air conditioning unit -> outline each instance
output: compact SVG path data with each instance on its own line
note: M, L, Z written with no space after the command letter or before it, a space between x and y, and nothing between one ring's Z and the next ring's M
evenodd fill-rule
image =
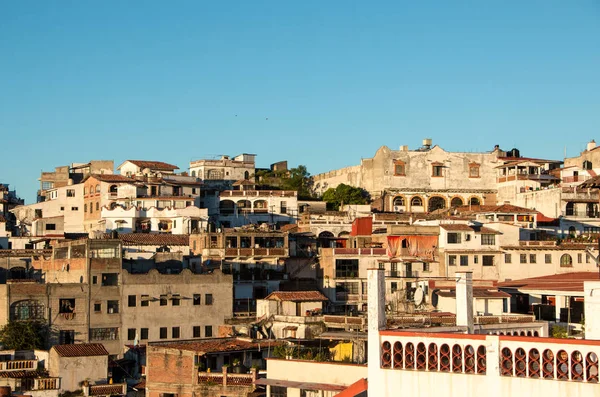
M394 211L396 212L400 212L400 213L404 212L404 210L402 206L394 206Z

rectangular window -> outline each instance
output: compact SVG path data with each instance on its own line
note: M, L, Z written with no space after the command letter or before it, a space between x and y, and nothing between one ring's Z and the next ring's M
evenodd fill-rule
M59 299L59 313L74 313L75 311L75 300L74 298L70 298L68 299Z
M97 276L92 276L92 284L96 285L97 283Z
M479 173L480 167L479 165L473 164L474 165L469 165L469 177L472 178L477 178L479 177Z
M136 295L129 295L128 298L128 307L136 307Z
M67 189L66 192L66 197L75 197L75 190L73 189Z
M118 273L103 273L102 276L102 286L117 286L118 284Z
M545 254L545 263L548 264L552 263L552 258L551 254Z
M201 294L194 294L193 297L193 305L200 305L201 303Z
M512 263L512 258L511 254L506 254L504 255L505 261L505 263L509 264Z
M537 263L537 254L530 254L529 257L529 262L533 264Z
M196 338L200 338L201 336L201 327L199 326L193 326L193 337Z
M286 201L282 201L280 204L280 213L282 214L286 214L287 212L287 203Z
M397 176L405 176L405 163L401 162L395 162L394 167L394 175Z
M336 259L336 278L358 278L358 273L359 263L358 259Z
M392 281L391 286L390 290L392 294L393 293L397 291L398 289L398 287L397 282L393 282Z
M87 213L87 204L84 204L84 212Z
M495 235L493 234L482 234L481 237L481 245L494 245L495 243Z
M287 397L287 387L277 386L271 386L270 385L271 397Z
M99 312L101 312L101 303L95 303L94 306L94 311L98 313Z
M173 339L177 339L180 338L180 327L172 327L172 337Z
M482 265L485 266L494 266L494 256L490 255L483 255L482 258Z
M211 294L205 294L205 305L212 305L213 303L213 295Z
M433 165L432 166L432 177L442 177L443 175L443 165L439 165L435 164Z
M74 211L78 211L78 207L71 207L71 210Z
M212 337L212 326L208 325L206 326L205 327L205 337Z
M460 266L467 266L469 265L468 256L469 255L461 255L460 258Z
M90 339L98 341L99 340L118 340L118 328L113 327L111 328L94 328L90 329Z
M49 223L45 225L45 230L49 231L53 231L56 230L56 225L52 223Z
M160 330L160 339L166 339L167 337L167 328L165 327L161 327Z
M74 344L75 342L75 331L73 330L62 330L60 331L59 332L59 344Z
M143 340L147 340L148 338L148 328L141 328L140 335L140 339Z
M119 313L119 301L117 300L111 300L107 301L107 310L109 314L115 314Z
M136 333L136 329L135 328L131 328L127 330L127 339L128 341L132 341L135 340Z
M423 270L424 272L428 272L430 271L430 267L429 263L425 262L423 262Z
M160 306L166 306L168 303L167 295L160 295Z
M461 243L461 234L459 233L448 233L447 236L447 243L450 244L457 244Z
M149 295L141 295L141 299L140 306L145 307L149 306L149 303L150 299Z
M590 263L590 259L588 255L585 256L585 261L586 263Z
M523 264L527 263L527 255L525 254L520 254L520 263Z
M577 254L577 259L578 263L582 263L582 254L580 253Z
M478 255L474 255L473 258L473 262L474 264L478 264L479 262L479 257Z
M449 255L448 258L448 264L451 266L455 266L456 264L456 255Z
M173 295L171 301L172 299L172 306L179 306L180 304L180 295Z

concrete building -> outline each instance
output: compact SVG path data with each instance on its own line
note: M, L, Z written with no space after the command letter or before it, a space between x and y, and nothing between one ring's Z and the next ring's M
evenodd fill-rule
M0 238L7 237L14 235L18 235L16 220L11 210L18 206L23 205L25 201L18 197L15 190L10 190L8 184L0 183Z
M8 387L16 395L22 395L26 394L35 397L58 397L61 384L61 378L49 376L48 371L48 352L43 350L2 350L0 354L1 359L0 364L0 388L4 388Z
M158 161L136 160L127 160L117 167L117 169L121 175L131 178L134 178L139 176L148 175L156 176L159 174L174 174L175 170L180 169L177 166L170 164Z
M106 232L116 231L120 233L157 233L188 234L205 230L208 222L208 211L192 205L184 208L165 207L161 209L151 206L149 208L139 207L131 207L125 208L121 206L115 206L111 209L106 207L101 207L100 217L104 224L103 231Z
M64 166L56 167L54 172L42 172L40 178L40 188L38 191L38 202L46 200L48 191L61 187L69 186L81 183L86 176L92 174L113 174L114 162L111 160L92 160L87 163L73 163L68 166Z
M249 180L255 176L255 154L246 154L244 153L232 158L229 156L221 156L221 158L216 160L207 159L191 161L189 165L189 172L192 177L196 177L206 182L212 188L216 188L231 189L231 185L234 181L243 180Z
M298 213L297 191L272 191L250 190L226 190L219 193L218 222L223 227L237 227L249 224L260 224L265 223L274 224L280 227L286 224L295 224ZM209 213L214 213L215 209L209 208Z
M49 371L51 376L57 377L61 378L60 392L73 392L82 389L82 382L85 380L93 384L97 383L104 384L108 383L108 358L109 354L102 344L96 343L90 343L86 344L80 344L58 345L51 348L49 354Z

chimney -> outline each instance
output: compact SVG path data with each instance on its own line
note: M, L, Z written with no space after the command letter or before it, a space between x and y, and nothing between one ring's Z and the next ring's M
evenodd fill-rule
M600 281L584 281L584 309L585 331L585 339L600 340L600 318L597 314L600 310Z
M473 291L472 272L456 272L457 281L456 282L456 325L459 326L467 327L469 334L473 334L474 330L473 307Z
M381 373L379 367L381 350L381 343L379 331L385 329L386 325L385 304L385 281L383 269L372 268L368 270L368 329L368 362L373 364L368 366L368 379L376 384Z
M587 151L590 151L596 147L596 143L595 140L592 139L587 145L586 148Z

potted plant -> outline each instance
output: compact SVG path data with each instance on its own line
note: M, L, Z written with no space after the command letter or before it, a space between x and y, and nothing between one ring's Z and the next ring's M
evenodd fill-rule
M240 360L236 358L236 359L233 360L233 373L239 374L248 372L247 371L247 368L243 365L241 364Z

